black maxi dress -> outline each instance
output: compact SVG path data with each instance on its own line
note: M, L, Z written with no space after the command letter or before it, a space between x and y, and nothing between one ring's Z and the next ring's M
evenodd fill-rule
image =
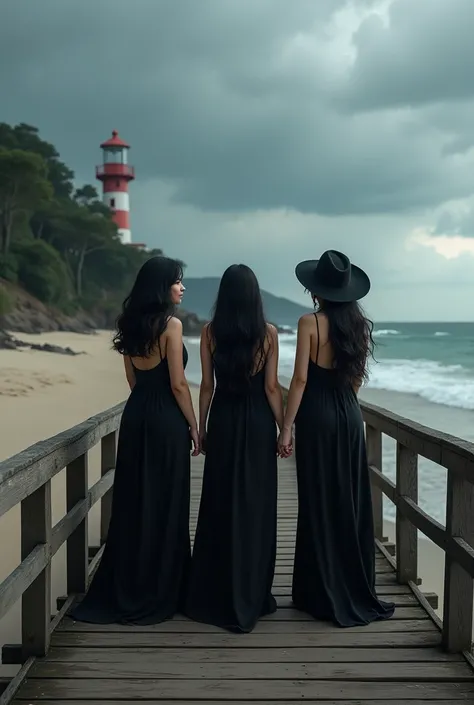
M375 590L375 549L370 485L362 415L356 394L351 385L339 382L336 371L318 366L318 354L315 363L310 359L306 386L295 422L295 443L299 507L292 592L295 607L312 615L315 619L332 622L341 627L356 626L391 617L394 611L394 604L378 601Z
M276 602L271 592L274 574L276 553L277 470L277 442L276 423L265 393L265 372L263 368L251 378L250 387L238 393L228 391L228 386L216 370L216 389L209 414L206 455L202 491L185 612L192 619L224 628L233 632L250 632L260 617L276 611Z
M103 556L86 596L70 615L75 619L92 623L155 624L172 617L182 606L190 559L189 513L190 495L190 439L189 426L172 393L167 358L149 370L134 369L136 382L124 409L120 427L110 526ZM183 360L186 367L188 354L184 347Z

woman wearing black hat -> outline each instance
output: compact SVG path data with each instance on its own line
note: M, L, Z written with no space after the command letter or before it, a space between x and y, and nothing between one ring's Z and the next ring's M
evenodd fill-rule
M311 294L314 304L319 306L318 313L305 315L299 320L295 366L289 393L287 408L279 444L282 456L292 453L292 427L295 422L299 509L292 592L294 606L309 613L316 619L331 621L344 628L392 617L395 605L379 601L375 592L375 551L370 486L362 416L357 398L358 389L367 376L367 360L373 349L372 324L364 315L358 303L370 290L370 281L365 273L340 252L327 250L319 260L301 262L296 268L296 277Z

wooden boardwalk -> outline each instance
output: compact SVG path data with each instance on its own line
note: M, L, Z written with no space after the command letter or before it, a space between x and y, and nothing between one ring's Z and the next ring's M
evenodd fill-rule
M250 635L235 635L179 617L157 626L137 627L89 625L64 619L52 634L50 651L46 657L35 661L14 700L19 703L40 701L43 705L73 702L78 705L146 702L179 705L191 701L234 704L242 702L286 703L300 701L342 705L352 703L378 705L388 702L419 704L432 700L439 704L457 701L474 703L474 672L461 654L448 654L441 650L441 633L408 586L397 584L395 570L382 554L377 555L377 587L380 595L397 604L393 619L363 627L343 629L315 621L291 608L291 580L297 509L295 469L293 460L280 461L279 478L278 556L274 590L280 607L277 613L262 620ZM203 457L193 460L193 478L191 521L194 529L199 504Z

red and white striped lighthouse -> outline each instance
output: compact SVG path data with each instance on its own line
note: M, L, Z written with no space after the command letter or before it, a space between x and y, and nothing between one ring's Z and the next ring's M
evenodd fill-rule
M123 244L132 244L129 214L129 204L128 183L135 178L134 168L128 165L128 151L130 146L118 136L118 132L114 130L111 138L99 145L103 151L103 164L96 167L96 176L103 184L103 202L113 211L113 217Z

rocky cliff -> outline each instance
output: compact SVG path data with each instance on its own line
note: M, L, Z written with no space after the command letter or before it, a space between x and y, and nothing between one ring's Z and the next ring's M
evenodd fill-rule
M30 334L45 333L56 331L68 331L78 333L93 333L98 329L114 329L115 316L100 310L90 313L79 311L69 316L51 307L45 305L22 289L14 285L0 280L13 304L10 312L0 317L0 328L13 332ZM178 310L177 315L182 321L184 334L188 336L199 336L204 323L196 314Z

